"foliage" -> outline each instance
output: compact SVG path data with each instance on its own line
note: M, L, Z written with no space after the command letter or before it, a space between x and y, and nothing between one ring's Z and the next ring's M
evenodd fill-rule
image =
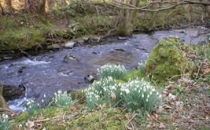
M4 114L3 114L1 115L0 116L0 129L3 130L10 130L11 126L10 122L9 124L9 119L8 115Z
M146 80L148 78L146 74L145 68L146 62L141 62L138 64L138 68L134 70L128 71L125 75L123 79L123 80L128 81L131 79L137 79L138 78L139 79L144 78Z
M98 69L97 70L99 74L101 77L102 78L106 78L110 76L115 79L122 79L125 75L127 71L126 70L124 66L120 65L114 65L108 64L103 66L102 66Z
M145 74L145 68L146 62L142 62L138 63L138 70L143 77Z
M210 44L209 43L210 39L209 41L198 43L197 45L193 45L194 50L196 51L199 57L197 58L202 59L209 59L210 61Z
M62 92L60 89L57 93L54 93L54 97L55 96L52 100L51 105L54 105L58 107L62 107L69 106L73 105L76 101L73 101L70 95L66 93L68 92L64 91L66 92Z
M116 81L111 77L107 77L107 78L102 79L99 81L94 81L92 85L91 85L86 89L84 90L85 94L85 100L89 108L92 109L94 108L95 104L102 104L103 99L106 99L106 101L109 101L110 97L110 93L116 89L115 85L114 87Z
M144 79L140 80L132 80L126 83L120 84L119 83L120 89L121 91L120 96L125 103L127 108L133 110L141 109L142 108L149 112L159 105L158 103L161 97L161 96L157 90L150 85L150 83L144 81Z
M113 77L107 76L113 74L114 71L115 73L116 67L109 66L108 64L108 68L105 64L105 66L101 67L99 72L104 75L102 79L98 81L96 81L85 90L85 95L86 99L85 99L87 104L90 109L93 109L95 105L99 105L104 103L108 103L115 106L116 105L120 105L125 104L128 110L129 109L134 110L143 108L144 109L148 111L151 111L154 107L158 105L157 103L160 99L160 96L158 92L147 82L144 79L140 80L131 80L125 83L118 83ZM122 66L117 68L119 70L124 70ZM142 71L142 64L140 64L140 71Z
M28 99L26 102L25 109L25 111L27 111L30 117L31 116L39 113L41 107L40 107L39 103L37 103L33 100L32 99Z

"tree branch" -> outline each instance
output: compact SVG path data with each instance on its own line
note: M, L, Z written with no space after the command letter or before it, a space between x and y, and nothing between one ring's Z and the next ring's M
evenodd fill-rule
M106 3L109 4L118 8L133 10L138 10L150 12L154 12L167 10L175 8L178 6L188 4L198 4L207 6L210 5L210 2L201 2L195 1L183 0L183 1L176 3L178 2L169 2L165 1L161 2L156 2L158 1L151 2L146 5L142 7L136 7L133 5L121 2L116 2ZM147 8L151 5L156 4L166 4L168 3L172 3L175 4L169 7L156 9L145 9Z

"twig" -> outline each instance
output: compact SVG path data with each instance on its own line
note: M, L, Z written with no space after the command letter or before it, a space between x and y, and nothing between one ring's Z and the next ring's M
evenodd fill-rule
M59 119L60 121L61 119L60 120L61 117L63 121L64 120L66 116L65 113L62 117L58 116L60 117L48 118L40 120L37 120L33 122L38 123L47 121L51 120L50 121ZM71 114L70 118L71 117L72 118L76 116L77 114L78 113L74 114ZM70 119L68 116L67 119Z
M126 124L127 127L129 123L130 123L132 127L133 130L134 130L134 127L132 123L131 124L130 122L134 119L137 114L133 114L135 115L131 118L130 118Z
M0 108L0 113L3 112L9 112L13 114L15 113L11 110L6 108Z
M203 63L202 61L198 69L196 76L197 79L198 77L201 67Z

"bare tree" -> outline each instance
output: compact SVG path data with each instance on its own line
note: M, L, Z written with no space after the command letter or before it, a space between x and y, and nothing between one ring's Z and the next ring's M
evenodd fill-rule
M111 3L111 4L116 7L120 9L119 14L118 22L119 22L117 29L117 32L119 35L130 36L133 30L133 20L135 19L137 11L151 12L155 12L167 10L171 9L184 5L185 7L186 12L188 13L188 17L190 22L192 21L193 5L200 5L204 6L203 10L202 19L209 20L206 18L209 18L210 14L210 0L166 0L116 0ZM140 4L140 2L144 2L144 4Z
M133 28L133 21L136 16L137 10L131 9L127 9L121 8L123 9L120 9L119 17L119 21L120 21L119 25L117 29L117 33L120 35L124 36L128 36L132 34ZM140 0L130 0L129 4L135 6L133 7L138 7L138 6L140 2ZM121 1L124 3L126 3L126 1Z

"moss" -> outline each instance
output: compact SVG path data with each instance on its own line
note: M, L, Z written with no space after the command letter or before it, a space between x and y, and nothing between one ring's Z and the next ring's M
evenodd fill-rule
M73 100L78 100L79 102L83 102L85 97L84 94L83 89L77 90L73 89L67 92L71 95L71 96Z
M20 49L22 50L29 49L34 46L44 43L46 34L47 34L52 31L51 19L47 17L45 17L45 18L30 14L22 13L24 14L18 13L16 15L2 16L0 20L0 50L15 50Z
M190 50L189 46L188 46L176 38L167 38L162 40L157 44L149 55L146 65L146 73L149 75L151 75L152 79L156 81L158 83L164 83L168 79L174 77L175 77L178 75L185 74L185 73L194 71L196 68L194 62L193 62L183 55L188 52L185 52Z
M124 128L125 124L125 120L123 119L118 118L118 114L119 116L122 112L122 111L116 108L111 108L109 109L105 109L98 111L91 112L86 115L81 115L77 117L77 119L72 120L71 123L70 128L73 129L78 129L95 130L105 130L103 129L110 130L115 130L126 129Z
M130 80L131 79L142 78L146 78L145 75L146 77L144 70L142 70L136 69L138 70L133 70L129 72L127 72L123 79L126 81Z
M21 113L18 117L17 115L17 118L15 118L15 122L20 123L25 121L31 116L26 112Z
M3 87L0 82L0 108L9 108L2 95L3 93Z
M2 35L0 36L1 50L5 50L20 49L25 49L30 48L36 44L36 43L40 43L44 42L44 39L41 32L37 29L33 28L21 28L17 30L9 30Z

